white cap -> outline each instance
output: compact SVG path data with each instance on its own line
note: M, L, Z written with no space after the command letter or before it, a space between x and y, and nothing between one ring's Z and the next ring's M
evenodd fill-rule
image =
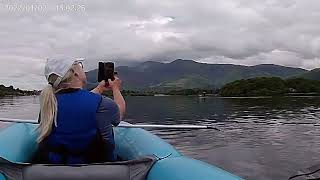
M47 61L45 67L45 74L47 81L49 77L49 76L53 74L55 74L59 76L56 81L57 82L54 82L53 86L56 87L58 86L62 79L66 74L68 71L72 66L76 60L75 59L71 59L68 58L64 59L47 59Z

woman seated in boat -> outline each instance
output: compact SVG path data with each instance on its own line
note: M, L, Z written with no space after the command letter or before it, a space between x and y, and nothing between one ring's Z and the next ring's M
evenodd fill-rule
M120 91L121 81L117 76L114 81L109 80L107 88L104 81L100 82L98 86L90 92L83 89L87 81L85 71L84 73L82 62L71 60L64 60L48 59L45 68L45 75L49 85L43 89L40 98L40 106L41 106L39 118L40 124L38 128L39 132L38 140L39 148L35 162L58 164L80 164L96 162L113 161L117 160L114 152L115 146L113 131L112 126L117 126L124 115L125 111L125 101ZM108 89L112 89L114 100L100 95Z

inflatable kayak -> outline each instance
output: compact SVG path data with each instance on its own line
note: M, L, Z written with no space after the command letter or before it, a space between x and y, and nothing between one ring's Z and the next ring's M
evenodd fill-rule
M241 178L214 166L208 164L201 161L189 158L182 155L172 146L157 136L145 130L138 128L114 128L116 147L116 153L124 161L112 163L81 165L77 166L55 165L34 165L30 163L37 149L37 145L36 140L37 134L35 130L38 125L23 123L16 123L0 129L0 180L13 179L78 179L117 179L121 180L130 179L163 180L163 179L170 180L240 180Z

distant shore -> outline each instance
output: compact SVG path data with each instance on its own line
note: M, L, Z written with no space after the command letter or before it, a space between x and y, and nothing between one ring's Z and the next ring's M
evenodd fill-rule
M188 96L196 96L203 97L208 96L231 97L272 97L301 96L320 96L320 81L300 78L283 79L276 77L258 77L248 79L238 80L228 83L220 88L214 89L183 89L166 91L166 92L154 90L155 91L122 91L124 95L129 96L167 96L171 95Z
M29 90L22 90L18 88L14 88L13 86L9 86L7 87L3 85L0 85L0 97L11 96L26 96L39 95L40 93L40 91L36 90L31 91Z
M310 96L320 96L320 81L300 78L283 79L276 77L259 77L249 79L237 80L227 84L220 88L212 89L203 89L199 88L189 89L182 89L160 90L156 89L150 90L151 89L137 90L122 90L123 97L124 96L187 96L212 97L210 96L219 97L276 97L299 96L305 97ZM16 87L16 89L12 86L7 87L3 85L0 85L0 97L9 96L21 96L40 95L41 91L37 90L29 91L31 90L22 90ZM112 91L107 91L103 95L112 96Z
M257 78L253 78L249 79L239 80L229 83L222 87L219 91L219 95L226 97L241 97L264 96L316 96L320 95L320 81L300 78L283 79L276 77L259 77Z

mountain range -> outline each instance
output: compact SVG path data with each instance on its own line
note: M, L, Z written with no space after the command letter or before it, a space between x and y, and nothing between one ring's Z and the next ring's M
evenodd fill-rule
M166 91L176 89L211 88L219 88L228 83L236 80L260 77L279 77L284 79L294 77L302 77L304 78L320 80L320 69L315 69L311 71L299 68L288 67L271 64L264 64L252 66L248 66L228 64L213 64L201 63L190 60L177 59L169 63L165 63L150 61L144 62L134 66L123 66L115 67L123 83L123 89L130 90L149 90ZM98 69L87 72L88 84L92 87L96 85Z

